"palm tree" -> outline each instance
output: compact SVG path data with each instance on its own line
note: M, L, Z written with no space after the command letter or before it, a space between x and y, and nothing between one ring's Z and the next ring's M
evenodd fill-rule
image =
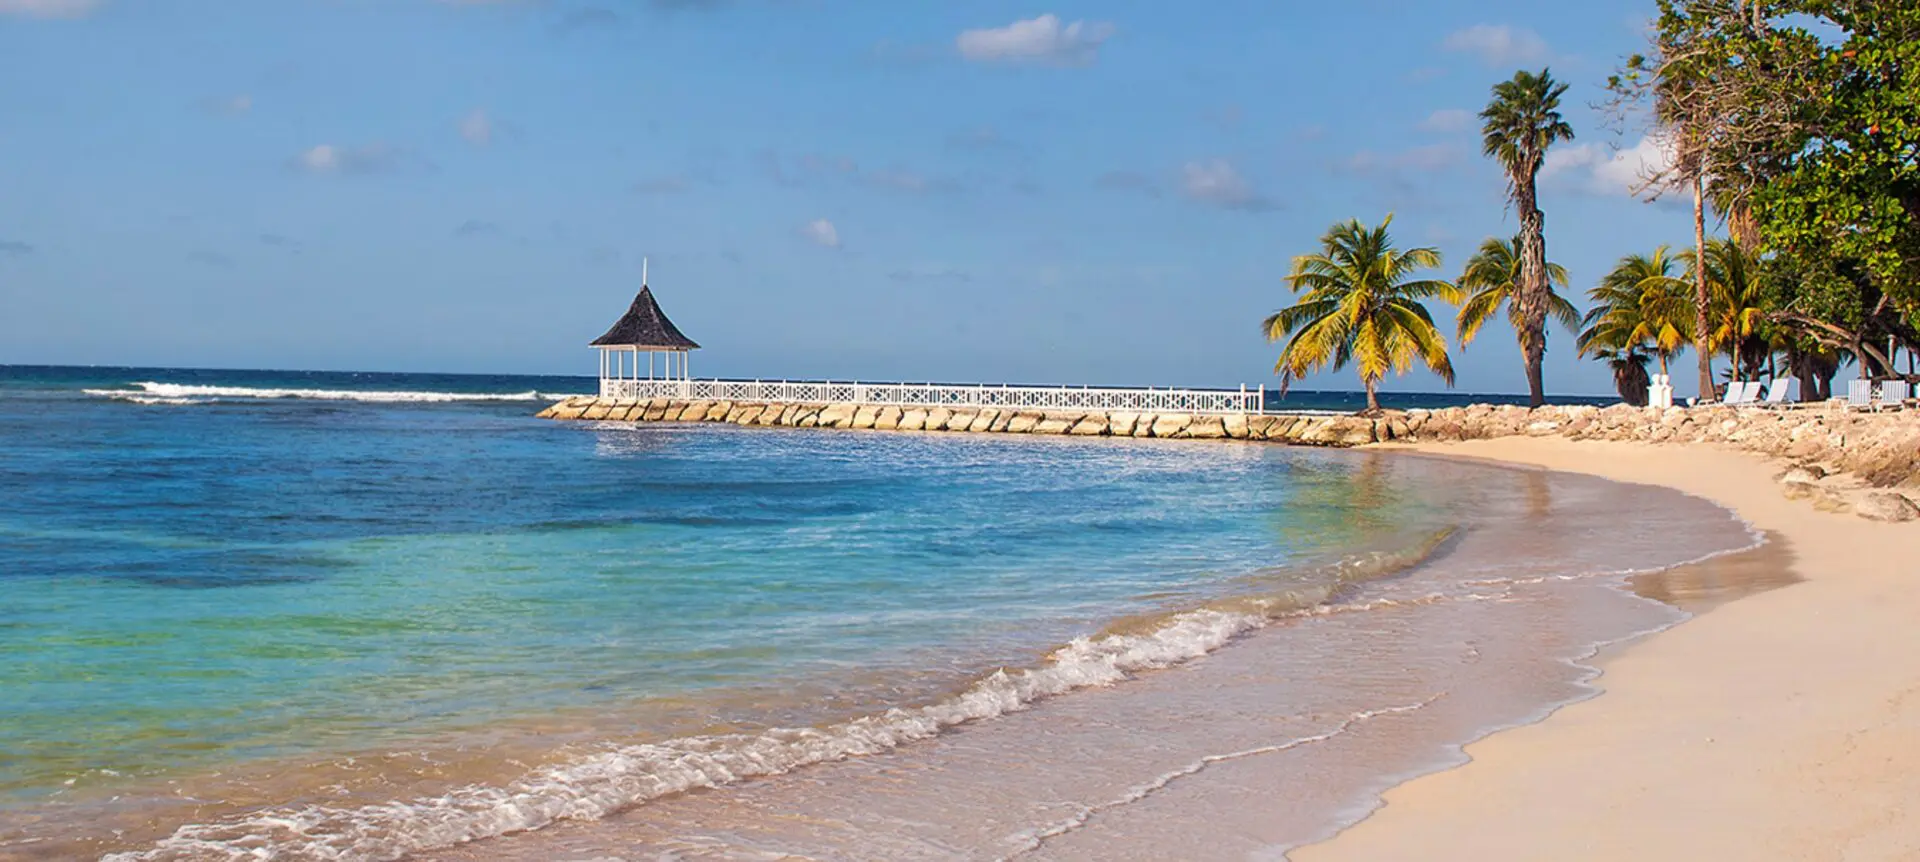
M1704 255L1689 256L1688 272L1694 274L1697 259L1703 257L1709 298L1707 317L1709 329L1703 342L1711 350L1724 351L1732 361L1734 381L1743 381L1755 375L1772 353L1772 346L1766 336L1766 299L1759 261L1735 240L1712 240L1707 243Z
M1650 255L1629 255L1622 258L1588 294L1594 305L1584 318L1577 344L1580 354L1607 357L1621 354L1650 353L1659 360L1662 375L1667 374L1669 359L1683 347L1691 336L1692 302L1689 285L1672 274L1677 263L1668 246L1662 245Z
M1292 381L1328 364L1337 370L1356 363L1366 391L1368 412L1378 412L1377 385L1389 370L1402 375L1418 360L1452 386L1454 375L1445 340L1421 300L1436 298L1457 303L1459 290L1446 280L1412 279L1414 272L1441 266L1441 256L1435 248L1398 249L1387 232L1392 215L1371 229L1357 220L1336 224L1321 238L1321 252L1295 257L1286 283L1295 294L1303 294L1295 304L1266 318L1262 327L1270 343L1287 339L1275 366L1285 392Z
M1634 346L1625 349L1603 348L1592 351L1594 357L1607 363L1613 374L1616 390L1626 404L1643 407L1648 405L1651 380L1646 367L1651 358L1638 347Z
M1522 265L1518 250L1522 243L1519 236L1508 240L1492 237L1485 240L1467 265L1456 284L1468 296L1460 307L1458 319L1458 340L1463 350L1476 336L1485 323L1505 305L1509 322L1518 333L1523 328L1517 296L1522 277ZM1549 280L1548 315L1568 330L1577 333L1581 322L1581 314L1571 302L1552 289L1553 284L1564 288L1569 282L1566 270L1558 264L1547 263Z
M1545 68L1538 75L1524 70L1493 87L1493 99L1482 112L1484 153L1500 162L1508 179L1508 196L1518 211L1522 275L1519 293L1519 337L1525 361L1532 407L1544 404L1542 361L1545 349L1545 323L1551 291L1544 237L1544 213L1537 204L1537 180L1548 150L1557 141L1573 140L1573 131L1558 112L1559 102L1568 85L1556 82Z

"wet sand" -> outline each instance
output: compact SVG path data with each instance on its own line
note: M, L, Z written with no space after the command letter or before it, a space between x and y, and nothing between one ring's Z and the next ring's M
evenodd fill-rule
M1601 696L1565 707L1543 721L1494 735L1465 749L1471 763L1411 781L1385 793L1385 807L1331 841L1293 852L1295 862L1398 859L1584 859L1913 860L1920 854L1920 620L1920 523L1884 525L1786 500L1770 477L1780 468L1755 457L1707 447L1507 439L1410 447L1426 453L1484 458L1666 486L1721 503L1785 541L1801 582L1725 605L1682 625L1602 657Z

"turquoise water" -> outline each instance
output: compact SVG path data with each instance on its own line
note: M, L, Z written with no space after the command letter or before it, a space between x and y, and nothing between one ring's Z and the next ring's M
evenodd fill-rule
M274 774L245 784L258 805L298 805L324 797L374 805L399 787L509 784L526 769L602 743L824 725L964 693L996 667L1026 668L1123 618L1327 583L1308 563L1339 558L1362 546L1401 547L1448 525L1447 490L1408 473L1381 475L1335 455L1265 446L542 422L529 418L551 396L585 388L575 379L12 368L0 389L0 693L0 841L9 815L44 831L46 813L176 795L213 775ZM287 766L441 750L468 752L457 768L364 780L344 791ZM1080 682L1054 680L1003 695L1016 700ZM144 827L170 832L165 812L140 814ZM232 813L213 803L194 817Z

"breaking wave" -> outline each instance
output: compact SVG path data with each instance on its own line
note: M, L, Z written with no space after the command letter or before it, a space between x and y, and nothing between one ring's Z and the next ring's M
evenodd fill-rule
M532 772L504 786L471 785L442 795L353 808L313 805L262 810L209 823L185 825L147 850L108 855L106 862L171 862L275 858L392 860L423 851L544 827L558 820L593 820L667 795L787 772L808 765L882 753L907 743L931 738L954 726L1022 710L1041 700L1082 689L1115 684L1138 672L1172 666L1213 652L1237 637L1285 617L1317 611L1348 586L1397 574L1433 556L1456 532L1449 527L1403 547L1351 556L1323 566L1268 573L1270 588L1188 609L1119 622L1100 633L1070 641L1034 667L996 670L947 697L925 705L895 708L822 727L778 728L759 733L702 735L644 744L614 744Z

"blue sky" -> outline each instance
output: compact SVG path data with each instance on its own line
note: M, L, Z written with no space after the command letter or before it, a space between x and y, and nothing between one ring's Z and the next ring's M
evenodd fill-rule
M1284 272L1333 221L1394 214L1401 243L1439 246L1449 278L1483 237L1513 230L1498 169L1479 155L1474 114L1495 81L1543 64L1574 85L1565 107L1580 139L1554 159L1543 189L1551 254L1584 290L1621 254L1690 243L1689 211L1627 194L1644 149L1637 131L1615 132L1596 109L1607 70L1641 44L1647 0L1585 2L833 3L822 0L145 0L0 0L0 205L0 362L589 373L597 366L586 347L631 301L645 255L662 305L704 349L694 371L728 376L1209 385L1274 382L1259 320L1288 301ZM1497 324L1456 359L1462 391L1523 391L1524 379L1511 331ZM1549 391L1604 394L1611 378L1556 332L1548 350ZM1439 380L1416 372L1385 389L1436 390ZM1352 388L1351 373L1310 378L1309 388Z

